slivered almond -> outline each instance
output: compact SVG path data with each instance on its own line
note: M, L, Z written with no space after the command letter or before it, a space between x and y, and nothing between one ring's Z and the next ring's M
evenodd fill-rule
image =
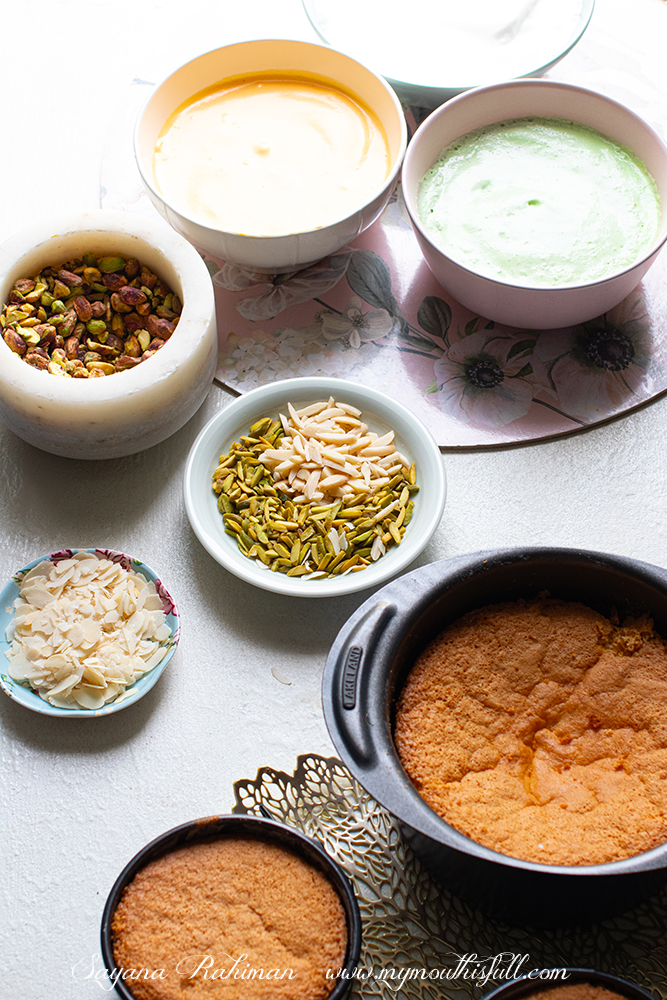
M320 479L319 483L321 488L326 491L331 490L343 485L348 481L346 476L342 475L332 475Z
M368 431L368 425L359 419L362 415L359 409L330 398L326 401L320 401L298 409L291 403L286 404L289 416L279 415L285 434L278 447L268 448L259 455L259 459L272 474L275 486L300 502L315 498L318 493L334 499L357 493L374 493L390 481L386 466L410 467L393 445L394 431L390 430L381 435Z
M292 423L299 429L301 429L303 425L302 421L291 403L288 403L288 410Z
M318 413L327 407L327 403L323 402L318 402L297 411L299 417L302 418L308 417Z
M355 407L349 404L338 402L338 407L343 410L348 414L358 417L361 416L362 411Z
M307 499L312 499L315 492L320 481L321 472L318 470L314 470L307 478L303 492Z

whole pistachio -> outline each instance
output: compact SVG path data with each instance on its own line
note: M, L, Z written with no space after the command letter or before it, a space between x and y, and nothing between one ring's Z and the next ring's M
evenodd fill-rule
M51 324L42 324L33 328L33 333L39 337L38 343L45 348L49 346L53 347L55 340L57 330L56 327Z
M146 293L140 288L136 288L130 285L125 285L118 290L118 295L122 302L131 307L135 306L146 301L147 297Z
M23 337L12 328L10 328L5 331L3 338L13 352L19 355L24 355L27 349L27 344Z
M124 316L123 321L125 330L131 333L136 333L138 330L145 329L146 325L146 320L138 315L137 313L131 313Z
M130 313L133 309L133 305L126 302L121 296L120 292L112 292L110 302L112 309L119 313Z
M73 303L74 310L75 310L79 320L84 323L88 322L93 317L92 306L88 299L83 296L78 296Z
M86 366L91 374L92 375L100 371L104 375L109 375L115 373L115 366L111 363L102 360L98 362L97 361L89 362Z
M133 367L141 363L141 357L135 357L125 354L116 359L115 364L115 370L118 371L128 370Z
M150 289L154 288L157 282L157 276L144 267L141 267L141 285L146 287Z
M64 347L67 358L71 360L78 358L79 340L74 334L65 340Z
M59 327L59 333L64 338L68 337L73 331L77 322L77 315L74 309L69 309L64 315L63 321Z
M158 337L164 341L169 339L173 333L175 328L173 324L169 320L161 318L151 314L147 319L146 328L152 337Z
M124 345L124 355L137 359L141 356L142 352L141 346L137 338L133 333L126 338Z
M108 332L105 344L107 351L112 351L115 353L119 354L123 352L124 345L122 339L112 332Z
M48 370L49 363L48 356L44 357L43 355L38 354L36 350L31 350L24 355L24 361L33 367L43 370Z
M82 277L62 267L58 272L58 280L69 288L82 285L83 281Z
M105 289L112 291L117 291L127 283L127 279L124 275L115 273L104 274L102 278L102 283Z
M98 267L101 272L105 273L118 272L124 269L125 263L125 259L119 256L106 256L98 260Z
M86 330L90 335L99 339L106 333L106 322L101 319L91 319L86 325Z

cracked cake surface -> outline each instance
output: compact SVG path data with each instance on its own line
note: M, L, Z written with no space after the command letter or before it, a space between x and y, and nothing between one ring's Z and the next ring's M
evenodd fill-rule
M626 858L658 846L667 839L667 648L648 618L617 623L582 605L541 596L538 600L498 604L470 612L439 635L418 658L397 701L395 744L406 772L425 801L452 826L480 844L519 859L557 865L598 864Z
M344 964L347 942L346 918L339 895L322 872L283 846L249 837L226 836L181 847L144 866L125 889L114 916L112 926L115 959L118 967L136 973L124 980L137 1000L210 1000L221 996L226 1000L325 1000L338 980L325 977L328 970L335 972Z

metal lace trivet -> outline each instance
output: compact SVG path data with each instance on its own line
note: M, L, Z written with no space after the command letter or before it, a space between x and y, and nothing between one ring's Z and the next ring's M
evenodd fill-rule
M492 921L433 881L407 845L396 820L366 793L337 758L310 754L299 757L294 775L263 766L255 778L236 781L234 814L258 814L292 826L319 841L353 881L363 921L363 946L359 969L382 975L393 969L394 977L354 982L350 998L399 997L403 1000L477 999L505 980L513 955L527 956L520 971L567 966L592 968L621 976L667 1000L667 889L636 909L608 921L584 927L532 931ZM406 969L462 971L459 977L437 981L406 976ZM481 982L494 956L504 956L497 966L498 973Z

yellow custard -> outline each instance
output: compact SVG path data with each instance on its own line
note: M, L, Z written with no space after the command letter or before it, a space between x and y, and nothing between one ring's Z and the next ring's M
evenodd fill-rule
M316 76L272 73L230 79L200 92L179 107L167 120L156 142L153 165L156 186L173 208L205 226L228 232L259 236L273 236L313 230L343 219L365 204L382 186L390 170L389 145L381 123L359 98Z

